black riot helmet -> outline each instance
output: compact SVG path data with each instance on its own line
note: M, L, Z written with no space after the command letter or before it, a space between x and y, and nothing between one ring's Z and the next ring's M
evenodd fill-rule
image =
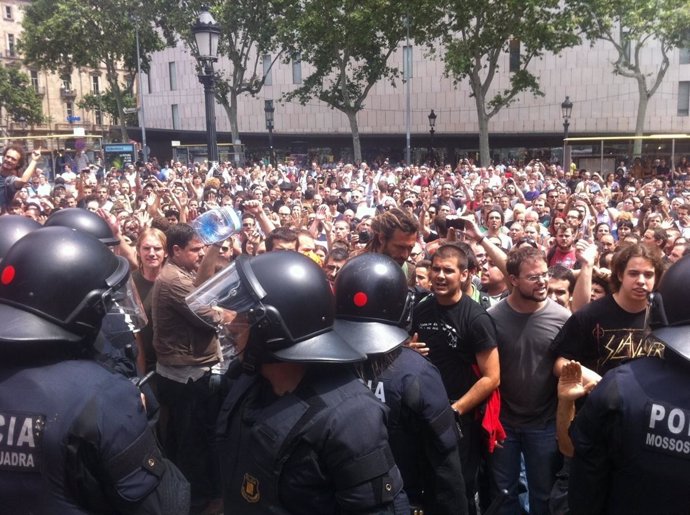
M241 256L228 267L205 283L186 299L193 312L200 312L209 308L224 309L239 315L246 315L250 329L248 340L242 357L245 369L252 371L259 365L268 361L348 363L362 361L366 356L349 347L333 330L334 312L334 301L328 281L322 269L308 257L293 251L276 251L253 257Z
M74 229L88 233L97 238L106 245L110 246L114 246L120 243L118 239L114 236L110 227L106 221L93 212L80 208L66 208L55 212L49 216L44 225L45 227L60 226Z
M690 289L690 256L685 256L669 268L663 275L657 291L650 295L650 326L652 331L648 338L659 341L687 360L690 360L690 311L687 305L687 293Z
M91 236L72 229L61 227L51 227L37 230L25 236L12 247L0 265L0 342L4 349L9 345L25 346L35 341L37 345L49 342L81 342L96 335L102 320L119 291L127 282L129 275L129 266L126 259L116 256L103 244Z
M20 239L27 234L42 227L39 223L27 217L16 215L5 215L0 217L0 263L12 246Z
M406 329L410 319L414 296L408 288L406 276L399 264L389 257L382 254L364 253L348 261L338 274L335 281L336 313L335 329L352 347L366 354L377 354L390 352L404 343L410 337Z

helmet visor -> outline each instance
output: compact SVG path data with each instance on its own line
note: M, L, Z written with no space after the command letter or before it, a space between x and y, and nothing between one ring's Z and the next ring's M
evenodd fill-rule
M229 266L205 282L191 294L186 297L186 302L189 308L198 316L202 313L207 312L209 308L221 308L238 313L246 312L260 304L260 296L243 281L244 274L240 274L238 266L242 266L245 261L239 258Z
M131 275L124 286L113 292L112 296L113 302L105 317L123 317L129 331L136 332L140 331L149 323L142 303Z

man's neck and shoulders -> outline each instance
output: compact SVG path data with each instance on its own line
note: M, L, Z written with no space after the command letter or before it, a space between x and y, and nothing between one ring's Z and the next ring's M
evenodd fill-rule
M587 303L571 315L581 321L590 321L594 323L603 325L604 327L613 325L618 326L622 320L633 320L644 315L646 306L636 306L640 308L636 310L634 306L621 303L620 298L616 300L616 294L609 294L600 299Z

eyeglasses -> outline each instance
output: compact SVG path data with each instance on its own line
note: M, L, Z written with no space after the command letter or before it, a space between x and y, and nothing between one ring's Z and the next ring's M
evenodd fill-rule
M529 282L534 283L540 282L542 281L547 282L550 277L550 273L546 272L542 274L531 275L523 278Z
M255 225L252 223L243 223L242 226L245 227L252 227Z

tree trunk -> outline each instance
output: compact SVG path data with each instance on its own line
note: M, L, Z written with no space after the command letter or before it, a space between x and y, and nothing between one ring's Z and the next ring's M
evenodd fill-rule
M106 62L106 76L114 96L117 108L119 125L121 134L121 141L125 143L129 142L128 132L126 125L126 117L124 111L122 93L120 89L118 76L115 64L111 62Z
M239 140L239 129L237 117L238 111L237 94L231 91L230 92L230 102L226 97L218 99L225 111L230 123L232 141L230 142L233 146L234 157L233 161L238 165L240 165L241 145L235 145L235 142Z
M485 111L485 98L479 87L475 88L473 86L473 90L475 101L478 121L479 135L480 165L484 167L490 165L489 127L489 118Z
M638 107L635 132L635 136L643 136L644 131L646 115L649 99L646 82L644 75L636 77L638 88ZM642 152L642 140L634 140L633 151L633 157L640 157Z
M357 118L357 112L350 111L345 113L347 116L350 124L353 144L354 162L355 165L359 165L362 161L362 156L360 139Z

